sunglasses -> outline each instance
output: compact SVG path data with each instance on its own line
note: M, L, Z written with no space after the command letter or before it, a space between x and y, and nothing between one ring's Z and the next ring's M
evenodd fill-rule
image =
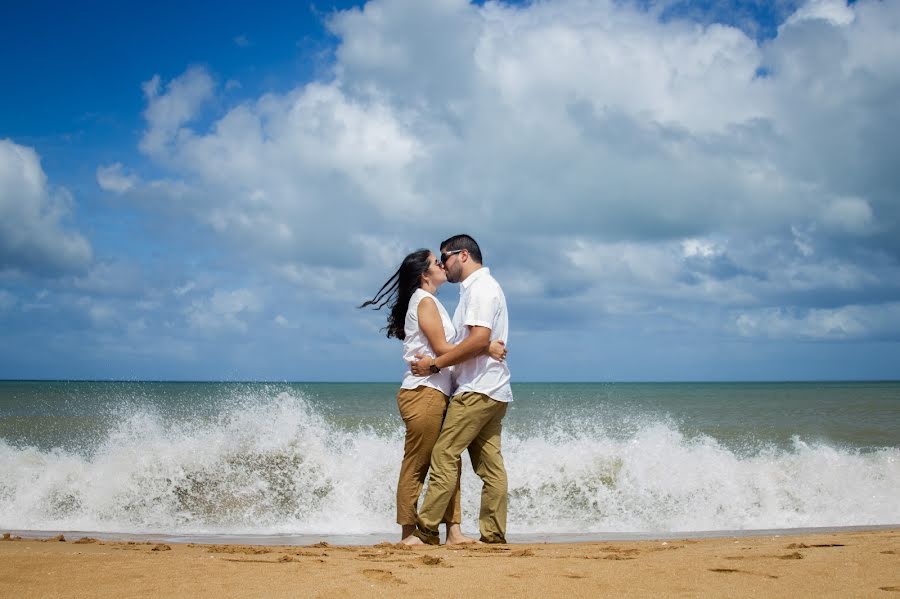
M452 255L460 253L465 250L459 249L461 250L456 250L444 253L441 253L440 258L438 262L441 265L445 265L447 261Z

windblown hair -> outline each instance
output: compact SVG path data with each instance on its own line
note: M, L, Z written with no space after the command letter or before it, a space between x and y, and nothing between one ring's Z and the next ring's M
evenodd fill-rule
M442 252L446 252L464 249L468 251L469 256L475 260L479 264L483 263L481 251L479 246L475 240L470 236L465 234L462 234L453 236L441 243L439 247Z
M387 320L386 333L389 338L394 337L400 340L405 340L405 318L411 296L420 286L421 275L429 269L429 257L432 252L427 249L419 249L406 256L398 269L372 299L366 301L358 307L362 308L373 306L376 311L387 305L390 311Z

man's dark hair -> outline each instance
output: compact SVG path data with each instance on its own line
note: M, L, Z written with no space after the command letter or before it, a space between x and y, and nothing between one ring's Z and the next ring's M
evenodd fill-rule
M479 264L483 263L481 251L478 244L471 236L464 234L460 234L449 238L440 244L440 248L442 252L447 252L466 249L469 255L473 259Z

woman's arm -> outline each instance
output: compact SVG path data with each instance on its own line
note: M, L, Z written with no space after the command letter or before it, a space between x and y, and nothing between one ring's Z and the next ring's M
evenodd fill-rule
M446 341L443 325L437 306L432 298L426 297L419 302L417 309L417 314L420 328L427 339L436 356L442 356L457 346ZM489 347L484 352L500 362L505 358L507 351L505 345L502 341L497 340L490 343Z
M443 355L455 347L455 346L446 340L445 334L439 311L434 300L429 297L425 297L418 303L417 312L419 326L429 343L436 356Z

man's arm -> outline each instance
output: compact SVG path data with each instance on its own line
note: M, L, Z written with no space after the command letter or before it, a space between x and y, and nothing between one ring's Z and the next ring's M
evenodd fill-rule
M457 347L446 340L443 325L436 303L432 298L426 297L421 300L418 306L417 311L419 326L428 341L431 348L436 356L442 356ZM494 340L489 346L485 353L498 361L504 361L507 353L505 343L501 340Z
M417 376L425 376L429 374L432 365L442 368L458 364L487 351L490 344L491 329L480 326L469 326L469 335L461 342L447 352L435 358L416 355L420 358L410 365L411 371Z

